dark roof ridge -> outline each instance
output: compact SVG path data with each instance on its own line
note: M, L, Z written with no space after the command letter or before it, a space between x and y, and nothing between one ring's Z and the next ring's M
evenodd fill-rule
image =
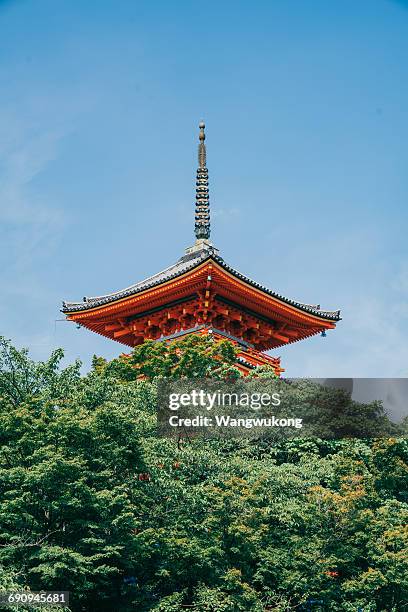
M328 311L322 310L317 306L306 304L287 298L272 290L254 281L236 270L227 264L222 257L218 255L218 250L210 245L205 245L204 247L196 250L192 250L188 249L186 254L179 259L175 264L156 274L125 289L102 296L84 298L83 302L63 302L62 312L73 312L82 311L109 303L140 292L177 277L186 272L191 270L209 259L213 259L217 263L225 270L257 289L275 298L284 303L291 305L300 310L325 319L336 321L340 320L340 310Z

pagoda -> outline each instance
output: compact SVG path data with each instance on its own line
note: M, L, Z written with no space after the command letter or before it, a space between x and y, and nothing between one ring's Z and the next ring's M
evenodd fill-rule
M204 123L200 123L196 185L195 222L195 242L176 263L162 271L122 290L96 297L85 297L79 302L63 302L62 311L68 319L92 331L130 347L135 347L148 340L169 342L188 334L209 334L215 339L228 339L238 347L238 367L245 374L257 366L270 365L278 376L283 372L279 357L267 355L266 351L299 341L334 328L340 319L340 311L323 311L319 305L305 304L285 297L255 282L228 265L210 241L210 211Z

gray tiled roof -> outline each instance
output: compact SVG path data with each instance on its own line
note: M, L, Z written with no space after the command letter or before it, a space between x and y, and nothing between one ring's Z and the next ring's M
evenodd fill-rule
M184 256L173 265L160 272L122 290L101 296L91 297L84 298L82 302L70 302L64 301L62 311L67 313L72 312L82 311L106 304L128 296L133 295L172 279L195 267L210 256L208 251L203 250L192 256Z
M224 269L243 281L273 297L300 310L320 317L332 321L336 321L340 320L340 311L326 311L322 310L317 306L306 304L289 299L253 281L228 265L224 261L217 253L219 252L210 246L208 246L198 251L193 252L180 258L175 264L160 272L122 290L101 296L91 297L84 298L82 302L63 302L62 312L67 313L71 313L88 310L138 293L145 290L177 277L186 272L194 268L206 260L211 258L215 261Z

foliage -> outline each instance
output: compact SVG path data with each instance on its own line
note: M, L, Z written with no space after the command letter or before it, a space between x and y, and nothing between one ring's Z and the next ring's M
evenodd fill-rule
M25 351L18 351L2 340L0 351L0 588L23 588L71 591L71 610L177 612L190 609L202 612L281 611L308 609L308 600L323 600L322 610L349 611L358 609L393 612L403 610L408 600L408 497L408 441L400 436L373 440L292 440L273 445L264 440L186 440L181 446L155 436L156 376L229 375L234 365L233 345L218 347L192 342L168 355L151 345L136 350L128 361L121 359L108 363L95 359L93 371L81 378L78 364L61 369L62 352L55 352L47 362L34 364ZM138 380L140 372L149 379Z
M105 373L125 381L135 380L141 376L151 380L159 376L169 378L203 378L211 376L213 378L236 378L240 376L239 370L234 366L237 362L237 350L233 344L226 340L215 340L211 337L194 335L189 335L183 338L170 343L147 341L133 349L131 355L123 355L117 359L105 364ZM101 363L94 359L94 367L101 372Z

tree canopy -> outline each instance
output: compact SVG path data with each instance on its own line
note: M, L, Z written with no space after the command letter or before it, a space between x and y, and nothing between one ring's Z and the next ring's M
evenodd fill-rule
M408 488L408 444L403 436L361 440L294 439L274 445L265 440L225 440L191 439L178 445L156 434L156 406L157 376L237 376L235 349L231 343L216 344L190 338L178 344L145 343L129 356L109 363L94 357L92 371L81 376L79 363L62 368L63 351L55 351L46 362L33 363L26 351L17 350L4 340L0 340L0 589L70 590L72 612L108 610L170 612L189 610L204 612L319 610L342 611L398 611L406 609L408 598Z

